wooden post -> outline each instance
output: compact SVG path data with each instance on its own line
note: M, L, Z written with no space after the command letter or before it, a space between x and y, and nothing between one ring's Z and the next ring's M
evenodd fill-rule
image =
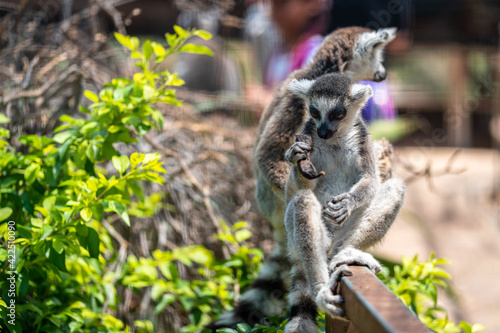
M355 266L348 266L354 275L350 276L343 276L339 287L340 293L345 300L344 307L348 320L326 317L326 333L422 333L428 333L429 331L391 291L369 270L365 267Z
M464 99L466 79L467 53L461 46L451 46L449 55L450 59L449 68L449 73L448 96L447 109L444 115L444 121L446 130L449 140L449 144L458 147L470 147L472 142L471 133L471 116L464 106Z

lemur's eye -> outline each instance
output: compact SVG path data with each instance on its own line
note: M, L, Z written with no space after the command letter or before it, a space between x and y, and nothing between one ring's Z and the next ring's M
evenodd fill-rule
M335 120L339 120L345 117L346 111L346 110L344 107L338 106L332 110L330 111L329 116L330 121Z
M320 113L318 109L311 105L309 108L309 111L312 117L318 119L320 118Z

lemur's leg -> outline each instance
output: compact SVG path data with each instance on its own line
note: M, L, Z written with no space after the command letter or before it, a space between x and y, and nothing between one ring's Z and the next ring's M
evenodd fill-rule
M358 226L342 239L336 242L333 247L335 255L330 263L330 269L333 270L337 267L343 264L358 264L368 266L372 271L376 272L380 270L380 266L376 260L369 254L361 251L366 249L380 241L384 236L392 224L403 203L406 189L404 182L401 179L393 178L380 185L375 197L366 211Z
M252 326L260 322L262 318L274 315L281 314L286 304L285 295L289 288L290 263L286 255L284 245L277 244L273 252L265 262L257 277L247 291L242 294L234 309L221 315L216 321L207 326L215 332L216 329L226 327L234 327L236 324L244 322Z
M332 316L343 316L343 311L331 303L341 303L342 299L339 295L334 295L329 282L330 281L327 262L327 250L331 245L331 240L325 227L322 221L322 207L312 190L299 190L288 204L285 216L285 225L287 233L287 243L289 254L293 263L300 266L307 282L308 291L312 296L319 309Z

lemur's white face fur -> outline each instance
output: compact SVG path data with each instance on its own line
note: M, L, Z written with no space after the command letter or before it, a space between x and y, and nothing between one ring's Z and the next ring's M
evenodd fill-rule
M379 82L385 79L387 75L385 68L382 63L383 61L383 52L386 45L396 37L397 28L385 28L374 31L366 32L359 35L358 39L355 44L353 58L347 66L344 73L350 76L355 82L369 78L374 81Z
M322 76L315 80L292 80L288 86L288 90L304 100L310 115L315 122L317 130L317 136L325 140L344 133L349 130L357 113L358 113L373 94L372 88L368 85L356 84L352 84L351 80L347 75L338 73L333 73Z

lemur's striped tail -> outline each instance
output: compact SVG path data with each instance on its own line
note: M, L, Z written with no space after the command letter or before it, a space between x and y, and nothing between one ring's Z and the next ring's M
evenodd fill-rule
M304 272L303 272L295 267L292 271L292 286L288 296L288 299L290 307L290 315L289 320L285 328L285 333L318 333L318 327L316 323L317 311L317 306L315 302L309 294L309 292L305 278Z
M278 246L273 252L263 266L256 279L246 292L242 294L238 302L233 310L222 315L218 319L207 326L210 329L214 332L219 328L228 327L235 327L236 324L244 322L252 326L259 322L266 317L281 314L286 304L285 295L289 288L289 282L290 264L281 247Z

